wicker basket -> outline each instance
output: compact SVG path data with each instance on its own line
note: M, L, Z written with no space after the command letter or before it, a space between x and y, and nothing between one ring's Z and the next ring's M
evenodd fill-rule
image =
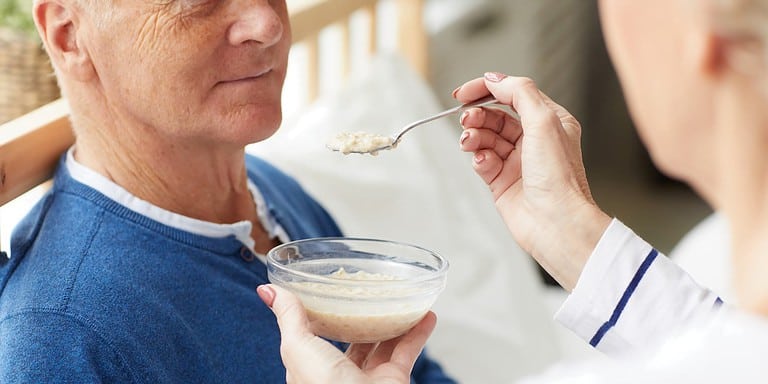
M0 27L0 124L24 114L59 97L60 93L48 56L37 37L31 34Z

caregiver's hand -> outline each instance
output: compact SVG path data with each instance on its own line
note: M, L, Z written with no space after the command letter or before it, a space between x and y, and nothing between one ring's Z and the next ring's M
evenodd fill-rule
M570 113L543 94L530 79L508 76L493 72L464 84L453 93L460 102L475 100L490 93L517 113L519 120L499 109L487 108L470 109L462 115L461 123L464 128L461 138L461 150L474 152L473 163L475 171L490 186L497 209L518 243L528 252L568 291L573 289L587 259L610 222L610 218L598 208L591 196L582 161L580 142L581 129L579 123Z
M287 383L333 384L338 383L360 384L379 383L395 384L410 383L410 374L415 361L421 352L436 323L436 317L431 311L412 329L406 335L378 344L351 344L345 355L330 343L311 333L305 311L297 298L290 292L271 284L258 286L257 291L261 299L270 307L277 318L281 333L281 356L287 371L286 376Z

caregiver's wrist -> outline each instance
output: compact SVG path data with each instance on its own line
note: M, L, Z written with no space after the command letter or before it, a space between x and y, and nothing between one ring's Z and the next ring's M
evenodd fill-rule
M555 238L550 239L548 246L541 249L541 253L534 251L533 256L552 277L565 289L569 292L574 288L587 262L612 219L594 204L585 202L576 209L572 210L566 215L562 215L555 227Z

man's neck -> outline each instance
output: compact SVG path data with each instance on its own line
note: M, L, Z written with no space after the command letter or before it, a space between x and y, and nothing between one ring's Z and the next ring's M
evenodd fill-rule
M136 196L164 209L197 219L219 223L229 223L245 220L255 220L256 210L253 199L247 186L247 177L244 160L244 149L182 137L165 136L157 130L141 126L130 126L116 118L98 120L113 122L113 126L103 127L79 126L77 134L77 143L74 154L77 161L111 180ZM81 120L79 125L88 125L88 120Z

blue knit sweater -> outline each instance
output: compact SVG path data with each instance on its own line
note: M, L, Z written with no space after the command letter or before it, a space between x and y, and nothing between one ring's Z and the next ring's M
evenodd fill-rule
M19 225L13 233L11 259L0 260L0 383L102 382L117 383L285 383L285 372L279 356L279 333L274 317L254 292L256 287L267 282L265 265L257 260L249 262L240 256L244 245L234 237L210 238L182 231L157 222L124 207L91 188L74 180L61 163L52 189ZM340 235L340 230L325 210L305 193L295 181L259 159L248 157L247 162L249 176L264 196L268 209L292 239ZM450 383L438 365L422 355L413 372L414 383Z

